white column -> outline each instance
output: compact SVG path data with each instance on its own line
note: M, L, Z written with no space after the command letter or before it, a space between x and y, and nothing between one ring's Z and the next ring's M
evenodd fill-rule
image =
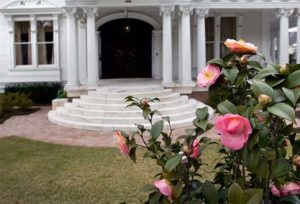
M159 79L160 77L160 41L162 33L162 31L158 30L153 30L152 33L152 78L155 79Z
M97 73L96 58L96 52L95 54L96 46L96 40L95 31L96 33L95 17L97 13L97 8L85 8L83 9L87 17L87 66L88 72L87 76L88 84L91 86L96 86L96 83L98 79Z
M220 25L221 23L221 17L218 15L217 15L214 20L215 24L215 28L214 35L215 39L214 52L214 58L220 58L220 49L221 31Z
M239 14L237 18L237 38L238 40L243 38L242 35L243 21L243 15L241 14Z
M78 57L79 63L78 61L79 67L79 79L81 84L87 84L87 34L86 23L86 19L82 18L78 23L79 32L78 33L78 45L79 59Z
M95 34L96 41L95 54L96 58L95 56L95 63L96 69L95 73L97 77L96 82L99 78L99 39L100 31L96 31Z
M53 17L54 36L54 47L55 53L54 62L57 68L60 68L60 54L59 49L60 51L59 46L59 16L58 14L54 14Z
M67 89L68 87L77 86L79 85L78 78L78 74L77 45L77 25L75 16L76 10L76 8L66 8L65 11L67 17L66 21L67 27L67 80L68 80L66 85Z
M172 54L172 22L171 15L174 10L175 6L173 5L162 5L161 8L161 12L163 16L163 77L162 81L163 85L168 86L172 86L173 84L173 73Z
M182 80L182 25L181 12L178 12L178 81L181 82Z
M300 64L300 8L298 8L296 16L297 16L297 64Z
M289 16L293 13L293 9L278 9L276 13L277 13L277 17L280 17L280 31L279 50L279 64L282 65L289 63L289 35L288 31L289 25Z
M179 75L181 74L181 84L184 85L193 85L193 83L191 77L191 68L192 70L191 63L191 28L190 15L192 10L193 10L192 6L188 5L180 5L181 17L181 58L182 56L181 63L181 73L179 73Z
M31 56L32 60L32 64L33 68L37 68L38 64L37 58L38 60L37 51L37 40L36 29L37 25L36 23L36 19L35 15L31 15L30 17L31 35L31 44L32 58Z
M12 16L6 16L8 22L9 30L8 29L9 33L9 37L10 53L10 68L8 69L12 70L14 69L16 65L15 54L15 44L14 46L15 42L14 43L15 39L14 34L15 36L15 31L14 20Z
M206 37L205 22L205 18L207 15L209 10L208 9L198 8L196 9L197 19L197 62L198 72L203 68L206 66Z

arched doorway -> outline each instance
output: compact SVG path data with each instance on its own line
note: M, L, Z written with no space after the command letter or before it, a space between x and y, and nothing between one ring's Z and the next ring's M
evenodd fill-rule
M101 37L101 54L100 58L101 64L102 78L151 78L152 62L151 58L152 52L152 33L153 27L148 23L135 19L117 19L104 24L99 29Z

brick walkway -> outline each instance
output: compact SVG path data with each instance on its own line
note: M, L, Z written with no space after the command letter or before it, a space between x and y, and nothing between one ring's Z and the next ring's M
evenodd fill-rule
M23 116L14 116L7 120L4 124L0 125L0 137L14 136L18 136L41 141L60 144L82 146L108 147L115 146L115 142L112 136L112 132L108 132L94 131L83 130L61 127L53 124L49 122L47 118L47 114L51 107L41 107L41 110L29 115ZM175 137L183 134L185 129L179 129L174 132L173 136ZM209 135L215 137L216 135L213 129Z

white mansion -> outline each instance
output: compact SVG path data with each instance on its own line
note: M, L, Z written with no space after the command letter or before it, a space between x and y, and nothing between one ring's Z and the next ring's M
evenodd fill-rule
M228 38L239 39L241 38L258 46L260 52L265 54L267 60L283 64L289 62L289 27L298 30L298 42L300 38L300 0L0 0L0 91L7 83L22 82L44 82L63 81L67 90L78 90L91 89L104 79L123 78L147 78L161 80L163 85L170 87L193 87L197 70L205 66L208 59L222 56L226 51L222 43ZM295 59L300 63L300 47L298 43Z

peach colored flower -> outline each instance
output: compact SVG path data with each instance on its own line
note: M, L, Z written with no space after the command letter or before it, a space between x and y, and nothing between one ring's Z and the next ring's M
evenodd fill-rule
M121 132L117 131L115 131L113 135L114 137L117 141L116 143L118 147L119 148L121 153L126 156L129 156L130 152L129 148L127 144L126 139L124 136L122 136Z
M245 41L241 40L237 41L232 39L227 39L224 44L225 44L226 47L230 49L230 51L235 53L242 54L256 54L258 48L254 45L250 43L246 43Z
M220 76L221 72L218 66L210 64L209 65L205 67L205 68L201 70L197 77L197 85L200 87L207 87L215 83L218 77Z
M300 167L300 156L296 155L293 157L293 164L296 166Z
M200 147L199 140L195 139L193 142L191 149L192 149L192 154L191 152L190 158L195 158L199 156L200 154Z
M248 140L249 136L252 132L252 129L249 120L237 114L226 114L226 115L218 117L215 123L215 127L218 133L221 134L221 143L225 146L232 150L240 150Z
M291 195L295 195L300 194L300 184L295 182L290 182L286 184L285 184L280 187L280 189L279 189L274 185L272 185L271 190L271 191L273 195L278 197Z
M159 190L162 195L167 196L171 201L172 199L172 190L173 190L172 186L169 181L165 180L167 179L161 179L163 180L159 180L154 182L154 186Z

